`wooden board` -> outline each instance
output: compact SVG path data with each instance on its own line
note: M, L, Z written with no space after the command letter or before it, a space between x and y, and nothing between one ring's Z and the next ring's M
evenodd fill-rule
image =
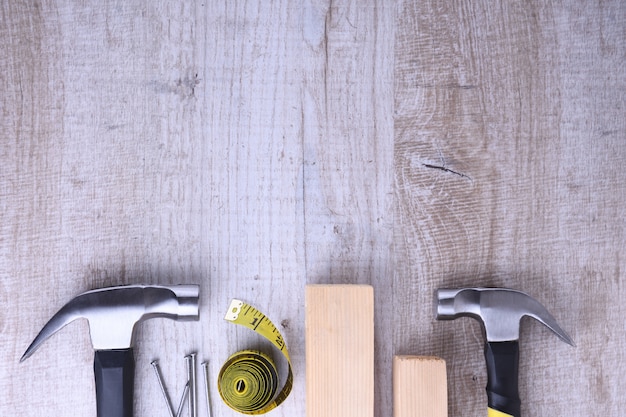
M306 289L306 319L305 323L306 363L306 417L373 417L374 413L374 295L372 286L356 285L308 285Z
M394 356L393 365L393 417L448 417L447 381L446 364L443 359L436 357L400 355Z

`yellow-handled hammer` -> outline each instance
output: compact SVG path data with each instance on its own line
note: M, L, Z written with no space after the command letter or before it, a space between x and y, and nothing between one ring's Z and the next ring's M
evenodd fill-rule
M476 319L482 324L486 337L485 351L488 379L486 390L488 398L488 417L520 417L520 400L518 390L519 338L520 319L525 316L534 318L550 329L563 341L574 346L572 340L543 305L523 292L502 288L464 288L460 289L439 289L436 293L436 319L441 320L451 320L461 316L468 316Z

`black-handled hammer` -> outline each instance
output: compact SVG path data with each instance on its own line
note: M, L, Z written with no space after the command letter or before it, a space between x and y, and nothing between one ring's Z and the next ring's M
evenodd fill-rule
M161 317L177 320L199 320L199 285L145 286L133 285L106 288L86 292L77 296L60 309L46 324L22 356L21 362L30 357L41 344L56 332L74 320L84 318L88 320L92 344L95 351L94 366L96 389L97 417L133 417L134 375L133 336L136 324L147 319Z
M459 289L437 289L435 302L436 318L440 320L450 320L462 316L467 316L477 319L483 326L486 338L485 353L488 381L486 389L488 397L488 417L520 417L520 400L518 390L519 336L520 320L525 316L532 317L550 329L563 341L573 346L572 340L543 305L523 292L504 288L463 288Z

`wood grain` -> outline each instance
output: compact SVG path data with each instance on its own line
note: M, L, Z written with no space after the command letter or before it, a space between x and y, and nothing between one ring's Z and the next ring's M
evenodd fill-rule
M374 413L374 295L372 286L362 285L306 285L306 317L305 321L306 365L306 417L372 417Z
M20 415L95 415L92 354L86 323L74 323L47 342L37 354L19 366L17 361L36 333L57 309L80 292L95 287L132 283L201 283L201 322L179 323L159 319L143 323L137 331L136 415L165 415L158 386L149 363L157 357L173 398L179 398L185 381L184 355L195 350L199 360L210 359L210 373L214 381L223 362L236 350L262 344L254 334L224 323L223 316L231 298L244 299L268 315L279 327L288 344L294 368L294 389L285 403L273 412L277 416L304 415L304 284L322 282L372 283L390 298L393 185L393 38L394 5L383 1L349 1L187 2L170 1L107 3L85 1L4 1L0 6L0 295L4 307L0 312L0 369L1 411L20 410ZM377 375L391 382L391 327L376 323L385 339L377 342ZM213 384L211 391L214 415L231 415ZM391 390L379 390L376 403L381 416L390 408ZM376 307L379 314L390 309L383 300Z
M396 261L394 304L404 307L394 326L394 343L397 353L433 354L444 358L450 368L450 416L484 416L486 375L480 326L470 318L441 323L433 321L432 294L437 287L489 285L511 287L526 291L547 306L578 345L573 349L530 320L522 321L520 379L522 415L614 415L626 404L618 389L624 374L623 302L624 297L626 173L620 167L626 159L624 106L626 39L626 7L624 2L534 1L493 2L489 1L408 1L398 2L395 56L395 162L397 205L394 246Z
M396 355L393 361L393 417L448 417L447 381L446 366L444 359L435 357Z
M392 358L394 354L440 355L449 363L450 415L485 415L485 376L480 327L469 319L439 324L432 319L432 294L437 287L466 285L503 285L525 290L547 306L578 344L573 350L533 323L523 322L520 373L524 415L617 415L626 405L622 392L626 343L624 333L625 207L626 195L624 94L626 90L626 4L619 0L506 1L326 0L285 1L123 2L20 0L0 3L0 304L0 413L92 416L95 409L91 348L86 323L78 322L64 329L21 366L17 360L49 316L75 295L90 288L129 283L201 283L201 322L186 324L157 319L140 325L137 335L136 415L156 415L165 412L149 361L158 358L174 398L180 395L185 379L184 355L197 349L200 361L209 357L213 379L229 353L259 343L254 335L225 323L222 318L231 297L243 299L266 313L285 335L294 365L294 391L275 416L304 415L304 284L371 284L375 292L375 416L386 417L392 413ZM230 413L220 401L213 402L215 415Z

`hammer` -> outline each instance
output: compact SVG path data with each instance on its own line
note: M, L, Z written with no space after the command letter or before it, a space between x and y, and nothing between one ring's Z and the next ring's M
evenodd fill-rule
M574 346L572 340L543 305L523 292L502 288L464 288L460 289L439 289L436 293L436 319L441 320L451 320L461 316L476 318L482 325L486 336L485 353L488 380L486 389L488 398L488 417L521 417L518 387L519 339L520 319L525 316L534 318L550 329L563 341Z
M150 318L161 317L177 320L197 320L199 316L199 285L148 286L132 285L106 288L85 292L77 296L60 309L46 324L22 356L20 362L30 357L41 344L56 332L74 320L84 318L88 319L92 344L95 350L94 365L97 413L97 417L133 417L134 372L133 339L134 329L137 323Z

